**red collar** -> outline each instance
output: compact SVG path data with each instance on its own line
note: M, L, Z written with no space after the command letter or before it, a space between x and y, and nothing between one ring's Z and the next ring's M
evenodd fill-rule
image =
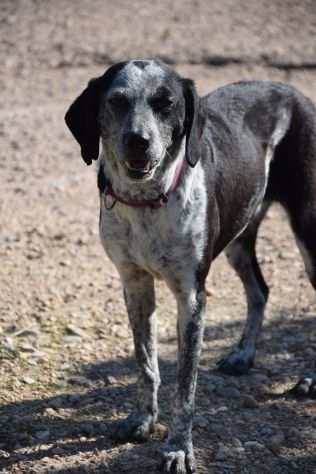
M109 210L113 208L117 201L130 207L139 208L143 208L148 207L152 209L157 209L163 207L167 204L170 195L177 187L179 183L180 176L183 169L185 160L181 160L178 164L175 171L174 175L173 180L169 189L165 193L161 193L157 198L145 200L125 200L116 194L113 189L111 184L108 180L104 191L104 197L105 207ZM113 198L113 203L109 206L106 202L106 197L109 196Z

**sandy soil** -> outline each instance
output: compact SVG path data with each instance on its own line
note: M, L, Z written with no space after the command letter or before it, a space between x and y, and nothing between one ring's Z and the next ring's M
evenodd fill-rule
M293 83L316 101L315 42L316 22L315 1L226 1L221 2L166 0L154 3L142 1L17 1L0 2L0 185L1 237L0 256L0 470L6 473L119 473L145 474L156 472L157 454L169 415L175 369L175 307L172 297L163 284L157 284L160 319L160 361L163 383L160 393L161 425L157 434L145 445L114 445L110 437L112 424L129 412L134 403L136 376L132 343L116 271L104 254L98 239L98 198L95 181L95 169L86 167L79 157L79 151L63 123L64 112L89 78L104 71L106 63L124 58L158 55L174 63L180 72L195 79L201 94L230 81L246 78L276 79ZM204 348L201 360L194 437L199 473L316 473L316 400L296 400L284 394L304 372L315 367L316 345L315 319L316 299L307 279L283 210L273 207L260 230L258 250L263 270L272 291L256 365L249 375L238 378L228 377L216 372L216 363L238 339L244 319L245 300L240 283L222 256L215 263L208 281L209 297Z

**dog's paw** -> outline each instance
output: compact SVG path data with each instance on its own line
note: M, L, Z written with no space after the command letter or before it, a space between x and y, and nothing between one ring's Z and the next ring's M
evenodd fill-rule
M189 445L183 449L176 449L171 445L167 445L163 453L163 461L161 467L162 473L183 474L193 474L196 470L196 463L193 451L192 443L189 443Z
M112 429L111 437L116 441L121 442L134 442L141 443L146 442L154 431L154 424L153 417L149 416L134 415L132 414L125 419L116 423Z
M302 377L299 381L290 391L294 396L301 397L316 398L316 376L305 376L307 377Z
M226 357L220 360L217 364L219 370L229 375L235 375L235 376L247 374L249 370L253 367L255 354L253 352L247 351L243 349L236 348Z

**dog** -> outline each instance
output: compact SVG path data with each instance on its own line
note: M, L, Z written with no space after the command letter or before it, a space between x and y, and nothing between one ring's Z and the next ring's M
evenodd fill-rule
M191 435L198 364L202 341L206 299L205 282L212 261L224 250L244 285L248 304L247 321L239 344L220 364L220 369L229 374L244 374L252 367L268 294L268 289L259 267L255 251L255 243L259 225L271 203L277 201L285 208L305 263L306 270L312 285L316 290L316 109L310 100L292 86L266 81L243 81L224 86L201 98L197 94L193 81L182 77L169 66L156 59L125 61L114 65L101 76L92 80L70 107L65 116L66 124L81 147L81 156L88 165L99 158L98 177L100 196L100 236L106 252L119 271L135 345L135 353L139 371L137 409L115 430L118 440L146 441L154 429L158 414L157 392L160 382L157 357L154 278L164 280L175 296L177 304L178 363L173 415L163 453L163 470L167 473L193 473L196 468ZM315 382L302 379L303 384L312 390ZM99 157L100 138L102 143L102 151Z

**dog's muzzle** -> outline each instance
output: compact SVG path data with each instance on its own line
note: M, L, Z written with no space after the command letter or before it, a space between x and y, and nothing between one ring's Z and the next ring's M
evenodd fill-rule
M127 171L127 174L133 179L140 179L151 174L158 161L151 160L148 153L150 144L150 139L138 133L132 132L128 132L124 135L123 142L125 158L124 165Z
M139 160L134 162L124 161L124 166L129 177L133 179L142 179L142 178L151 176L159 161L158 160L150 161L141 161Z

